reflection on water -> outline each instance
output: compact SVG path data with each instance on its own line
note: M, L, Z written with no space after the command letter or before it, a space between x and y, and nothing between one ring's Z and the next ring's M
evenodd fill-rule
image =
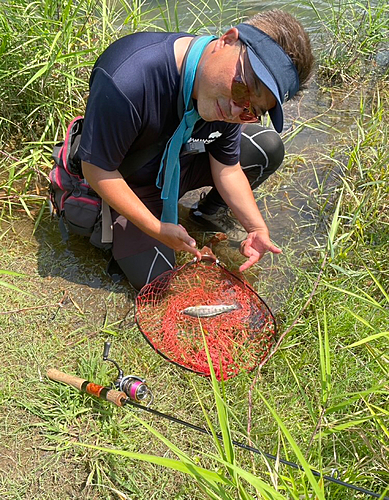
M251 0L241 1L242 9L248 17L252 16L258 12L263 10L278 9L286 10L300 20L306 30L311 33L317 31L319 27L319 23L315 9L322 14L331 7L332 2L329 2L321 0L315 0L314 4L315 10L309 2L282 1L266 2L254 2Z

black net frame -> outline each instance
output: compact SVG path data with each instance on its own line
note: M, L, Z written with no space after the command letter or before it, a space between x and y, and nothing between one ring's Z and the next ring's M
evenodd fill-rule
M233 290L234 294L238 292L249 297L250 315L244 318L253 325L258 323L258 317L262 322L261 326L256 326L247 345L251 344L258 349L258 353L250 352L250 359L240 365L238 360L224 366L220 359L221 355L219 350L219 363L213 358L212 362L218 379L227 379L236 375L243 369L250 372L260 363L264 364L265 360L276 340L277 328L275 317L266 303L252 287L245 280L228 269L218 261L211 251L209 255L205 254L200 261L194 259L174 269L167 271L156 278L149 284L144 286L137 296L135 302L135 321L141 333L152 348L160 355L174 364L180 367L203 376L210 376L209 365L205 366L203 352L200 369L195 362L177 359L176 353L172 354L166 346L158 340L158 336L164 328L169 331L173 329L172 324L167 329L164 323L164 319L159 317L156 311L165 311L164 317L171 315L176 322L188 325L188 332L197 321L199 329L208 333L205 337L209 350L208 342L218 336L217 332L212 330L212 339L209 333L209 325L219 324L218 328L224 331L226 320L232 321L232 316L243 312L234 312L216 319L212 318L183 318L182 311L175 309L171 314L171 296L178 302L182 301L182 308L188 304L189 297L180 298L184 293L181 285L177 287L179 280L189 276L192 280L200 271L210 276L210 280L219 273L227 284L224 296ZM245 357L248 350L243 343L238 354ZM182 339L177 335L172 344L175 349ZM204 348L204 337L197 332L197 344L201 341ZM242 330L235 328L232 344ZM217 350L217 337L215 346L210 346ZM200 347L196 346L199 354ZM229 330L226 336L231 335Z

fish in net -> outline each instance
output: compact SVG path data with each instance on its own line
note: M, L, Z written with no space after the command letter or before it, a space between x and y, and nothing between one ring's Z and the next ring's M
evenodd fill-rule
M136 299L135 308L135 317L138 327L152 347L160 354L173 363L202 375L209 376L210 372L204 341L204 336L217 378L229 379L243 370L250 371L260 362L266 358L276 339L276 324L275 319L269 308L250 285L224 267L216 258L208 246L201 249L202 257L200 261L195 259L179 267L164 273L142 288Z

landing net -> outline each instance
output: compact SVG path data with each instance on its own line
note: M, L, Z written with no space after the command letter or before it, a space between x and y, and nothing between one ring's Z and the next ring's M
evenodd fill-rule
M231 378L243 370L250 371L267 356L275 340L276 332L275 320L268 306L248 284L222 266L211 253L212 257L206 255L199 263L195 260L180 267L164 273L143 288L138 295L136 301L136 320L139 328L151 345L163 356L174 363L208 377L210 373L203 337L203 332L217 378Z

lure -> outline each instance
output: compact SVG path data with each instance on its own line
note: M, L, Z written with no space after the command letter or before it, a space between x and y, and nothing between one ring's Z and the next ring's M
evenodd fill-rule
M185 314L192 317L196 317L200 318L205 317L211 317L230 312L239 309L239 306L235 304L228 305L226 304L222 304L218 305L204 305L194 306L188 307L181 311L181 313Z

